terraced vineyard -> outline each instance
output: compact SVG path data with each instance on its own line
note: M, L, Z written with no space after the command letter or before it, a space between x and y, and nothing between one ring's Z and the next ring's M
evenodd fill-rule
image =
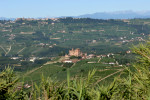
M7 63L7 65L15 66L17 65L16 69L25 73L25 81L39 81L42 73L46 76L49 76L53 78L57 77L60 81L66 79L66 72L67 68L69 69L72 77L79 75L86 76L89 70L96 68L97 70L96 75L100 77L100 80L104 79L101 81L105 83L105 80L110 81L112 80L114 76L119 75L123 67L118 67L120 63L121 64L129 65L130 63L134 62L134 55L125 53L131 48L132 44L137 44L140 42L145 42L149 38L150 28L149 24L150 20L148 19L142 19L120 20L105 20L85 18L73 18L67 17L69 18L42 19L27 19L21 18L14 21L0 21L0 42L1 66L5 67ZM113 53L116 54L115 59L101 59L103 60L98 59L82 60L74 64L69 65L61 63L62 62L57 63L57 60L53 62L47 63L47 65L43 65L53 57L62 56L69 53L67 52L72 48L80 48L82 52L89 54L101 55L105 55L109 53ZM117 68L107 63L113 61L118 62ZM38 61L32 62L32 57L39 58ZM9 60L13 57L19 57L19 60ZM93 61L96 63L86 63L89 61ZM6 56L7 62L3 61ZM105 79L106 76L110 76L109 77ZM27 69L29 71L26 73ZM40 60L45 59L47 60Z
M69 49L74 48L79 48L83 51L90 53L101 54L113 52L120 52L125 51L129 49L128 47L132 44L136 44L139 42L145 41L145 39L147 39L150 32L149 21L150 23L149 19L143 19L121 20L103 20L84 18L79 19L69 18L58 18L54 19L46 19L38 20L34 19L30 20L26 19L18 19L15 21L0 21L0 53L3 57L3 55L10 56L15 56L17 55L26 57L31 55L38 56L56 56L62 51L66 53Z
M45 65L42 65L44 66L37 68L39 69L34 69L28 72L24 75L24 81L31 84L31 82L35 82L34 81L38 83L41 79L42 74L46 77L50 77L55 80L62 81L66 80L67 76L67 71L68 69L71 74L71 79L73 79L75 77L85 77L87 76L89 71L95 69L97 70L95 76L99 76L96 78L101 82L97 82L99 83L107 85L108 84L112 81L113 81L114 77L120 75L124 68L116 65L117 66L112 66L108 64L103 64L98 62L98 58L92 58L94 59L90 59L82 60L70 66L70 68L69 68L65 66L64 67L64 63L49 61L53 63ZM89 64L88 61L97 61L97 62Z

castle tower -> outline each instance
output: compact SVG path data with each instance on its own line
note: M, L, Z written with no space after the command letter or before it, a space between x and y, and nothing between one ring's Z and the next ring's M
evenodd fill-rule
M81 56L80 51L80 49L78 48L76 49L75 50L74 55L77 56Z
M75 49L75 51L72 47L72 50L69 50L69 55L72 56L82 56L82 53L79 48Z

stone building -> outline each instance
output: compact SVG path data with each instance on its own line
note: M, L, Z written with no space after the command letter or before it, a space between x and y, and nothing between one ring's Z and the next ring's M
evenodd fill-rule
M64 60L61 61L64 63L76 63L76 62L81 60L82 59L86 59L87 57L87 53L82 53L79 48L75 49L71 48L73 49L69 50L69 54L67 56L67 54L63 57L65 57ZM82 57L80 58L70 59L71 56Z
M69 56L78 56L76 57L80 56L83 56L83 54L80 50L79 48L75 49L72 48L72 50L69 50Z

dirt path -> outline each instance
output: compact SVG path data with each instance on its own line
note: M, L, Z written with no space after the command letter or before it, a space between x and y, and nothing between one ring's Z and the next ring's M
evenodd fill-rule
M99 58L98 63L100 62L101 58Z
M26 47L23 48L16 53L18 54L23 51Z
M43 65L54 64L52 63L57 63L57 61L50 61L46 63Z
M71 68L77 64L75 63L69 68Z
M5 55L7 55L11 50L11 44L10 47L8 51L8 53L7 51Z
M0 47L5 53L5 57L11 50L11 44L8 51L5 50L3 46L0 45Z
M50 61L46 63L39 67L32 70L31 70L24 75L26 76L36 71L37 70L41 69L43 66L44 65L46 65L56 63L60 61L61 61L62 58L58 59L58 61Z
M23 75L26 76L30 74L39 69L43 67L43 66L36 68L30 71Z
M44 64L45 65L51 64L55 63L60 62L65 58L63 57L62 57L56 61L50 61Z
M105 79L114 75L124 70L125 69L121 69L117 71L111 74L110 74L103 78L97 81L94 85L95 85L102 81L102 80L106 80Z
M6 54L7 52L1 45L0 47Z

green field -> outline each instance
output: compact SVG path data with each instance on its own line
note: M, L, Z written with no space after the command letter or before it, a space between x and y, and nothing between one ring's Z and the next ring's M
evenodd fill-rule
M120 70L121 69L123 69L123 67L108 65L110 64L102 64L100 61L98 64L98 58L94 58L90 59L82 60L74 64L69 68L62 65L66 65L63 63L55 63L46 65L42 65L44 66L40 68L31 72L30 71L28 72L24 75L23 74L24 80L24 81L28 83L35 82L39 83L39 82L41 79L42 74L46 77L50 77L55 80L62 81L66 80L67 76L67 70L69 70L71 77L71 78L78 77L86 77L88 74L88 72L94 69L96 69L97 70L95 75L99 80L103 78ZM120 72L117 73L101 81L101 83L105 83L109 84L109 82L113 81L114 77L120 74ZM91 62L93 61L97 61L94 63L88 63L89 61Z

